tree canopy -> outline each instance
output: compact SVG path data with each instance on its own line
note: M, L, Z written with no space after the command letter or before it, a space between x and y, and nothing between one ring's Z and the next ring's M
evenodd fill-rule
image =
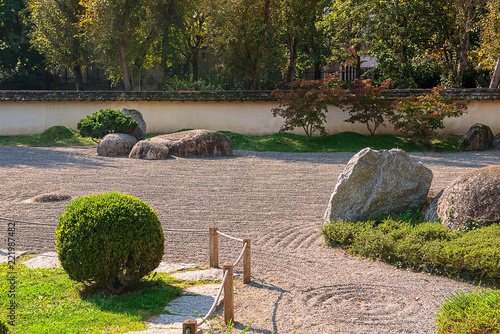
M485 84L480 80L488 71L492 72L500 56L499 32L500 22L500 5L498 0L289 0L53 0L4 0L0 4L0 86L6 77L16 71L32 72L43 69L39 62L45 58L50 69L69 69L76 79L77 89L83 89L82 69L88 66L102 68L115 83L122 82L126 90L136 89L142 69L154 67L165 73L179 63L187 63L191 81L198 81L200 53L213 55L212 70L228 74L243 88L252 89L271 88L282 82L291 82L301 77L307 69L314 71L314 78L319 79L322 69L331 64L343 63L356 68L356 77L361 77L362 58L368 56L376 59L377 67L365 75L381 82L392 77L394 87L433 87L441 84L450 87L469 87Z

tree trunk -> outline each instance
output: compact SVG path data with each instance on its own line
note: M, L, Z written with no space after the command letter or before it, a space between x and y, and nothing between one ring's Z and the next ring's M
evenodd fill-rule
M84 90L84 84L81 66L78 64L73 67L72 72L75 79L75 83L76 89L77 91L81 91Z
M356 57L356 79L360 79L361 77L361 58L358 54Z
M495 69L490 83L489 88L494 88L494 89L498 88L500 81L500 57L499 57L496 63Z
M287 82L293 82L295 79L296 66L298 55L298 48L299 40L297 37L293 37L289 34L288 42L289 52L289 59L287 71L287 76L286 78Z
M190 62L191 63L192 73L191 82L193 82L198 81L199 77L199 68L198 63L199 49L196 49L192 54Z
M471 0L467 7L465 15L466 15L466 20L465 24L464 33L461 39L460 53L455 82L457 86L461 87L463 83L463 78L467 62L467 54L469 49L470 43L470 36L473 17L475 16L476 6L476 0Z
M322 68L321 63L315 63L314 66L314 80L319 80L323 78L321 76L322 72Z
M125 48L123 43L120 43L118 47L119 51L120 65L122 70L122 74L124 83L124 87L126 91L132 91L133 87L129 71L129 68L127 63L126 52Z

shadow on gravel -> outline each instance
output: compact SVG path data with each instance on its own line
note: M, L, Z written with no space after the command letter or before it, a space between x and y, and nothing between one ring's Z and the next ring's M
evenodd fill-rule
M310 153L304 152L300 153L290 152L271 152L265 151L261 152L255 151L249 151L238 150L234 153L238 157L253 157L270 160L276 160L284 162L318 163L325 164L347 164L351 157L358 152L334 152L322 153L314 152Z
M436 165L448 167L473 168L481 168L492 165L500 165L500 150L496 151L469 152L449 153L410 153L410 155L415 157L425 165L431 166Z
M279 332L276 320L278 308L282 299L285 294L290 293L290 291L282 289L278 287L271 285L267 285L259 283L253 281L248 285L257 289L264 289L275 292L278 292L279 294L275 302L272 318L273 330L262 329L258 329L251 326L250 325L249 329L252 333L273 334L279 334ZM245 330L246 326L238 322L235 322L234 328L241 330Z
M70 151L60 148L42 148L24 147L0 146L0 167L23 167L52 168L71 167L75 166L91 168L110 167L114 167L106 161L107 158L87 154L91 148L82 148L80 153L74 148Z

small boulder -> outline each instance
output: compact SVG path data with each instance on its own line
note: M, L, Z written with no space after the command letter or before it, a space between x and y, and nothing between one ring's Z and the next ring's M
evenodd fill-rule
M168 145L170 154L174 156L195 157L208 157L233 156L233 148L232 143L229 137L216 131L206 130L190 130L159 136L154 138L160 138L166 140Z
M445 188L440 196L436 197L429 207L424 218L430 221L440 222L444 225L456 230L469 230L473 228L486 226L500 222L500 165L495 165L471 171L459 177L452 182Z
M123 112L125 116L131 116L132 119L138 122L138 125L130 134L137 138L139 140L144 138L146 134L146 123L144 119L142 114L137 110L133 109L122 108L120 112Z
M137 142L137 138L129 134L119 133L112 133L107 135L101 139L98 145L97 150L98 155L103 156L128 156L130 152L134 146Z
M432 180L432 172L413 157L408 156L406 152L398 149L376 151L369 148L365 148L352 157L339 177L338 182L331 197L330 202L324 217L325 222L332 220L359 220L383 214L396 214L401 213L408 209L421 207L425 204Z
M475 123L468 131L459 141L459 147L464 151L483 151L487 149L491 146L493 139L493 135L491 129L487 126L483 124Z
M497 134L493 139L491 148L495 150L500 150L500 134Z
M132 149L129 155L129 158L134 159L140 159L153 160L166 159L169 153L169 149L166 140L156 137L145 140L140 140Z

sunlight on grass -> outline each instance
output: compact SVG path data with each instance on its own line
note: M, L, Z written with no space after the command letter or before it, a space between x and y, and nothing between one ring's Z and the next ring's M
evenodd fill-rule
M181 289L167 283L164 275L152 275L143 280L136 290L118 295L111 295L106 292L71 281L63 269L28 269L21 265L17 265L15 277L17 281L15 301L17 305L16 310L16 333L120 333L147 329L142 322L156 314L162 313L165 306L173 299L181 294ZM7 276L9 275L6 264L0 264L0 309L7 310L11 299L7 296L8 285Z

